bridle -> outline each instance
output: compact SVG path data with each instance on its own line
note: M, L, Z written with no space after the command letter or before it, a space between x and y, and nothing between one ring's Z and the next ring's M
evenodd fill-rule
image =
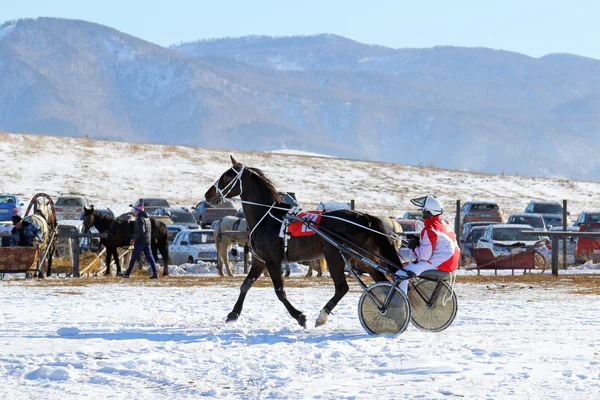
M241 171L237 171L232 165L231 170L236 173L236 176L222 189L219 188L219 182L221 178L218 179L213 186L221 200L224 200L228 194L232 191L236 184L239 180L240 186L240 197L243 192L242 182L241 178L245 168L243 164L240 170Z

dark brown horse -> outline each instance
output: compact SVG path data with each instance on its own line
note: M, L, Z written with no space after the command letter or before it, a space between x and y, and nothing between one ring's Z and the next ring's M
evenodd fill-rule
M108 232L108 236L100 240L102 244L106 247L106 270L105 275L110 275L110 270L111 258L114 258L117 269L117 275L121 274L121 267L119 257L117 250L118 247L129 247L135 232L135 220L115 219L108 215L95 211L93 204L90 208L84 207L84 229L87 233L93 225L100 233ZM159 250L163 259L164 267L163 275L169 275L168 265L169 257L169 236L167 227L163 222L155 220L151 218L151 233L152 237L151 246L153 256L156 261Z
M293 307L287 298L281 273L281 264L284 257L283 240L280 236L281 221L291 206L284 203L274 186L261 170L244 166L231 157L232 167L225 171L213 186L209 188L205 195L206 200L212 204L217 204L225 198L240 196L251 233L250 242L254 255L251 268L241 287L239 297L233 309L228 316L227 321L234 321L240 316L246 294L256 280L266 268L272 280L277 297L284 305L290 314L301 326L306 327L306 316L300 311ZM385 231L380 219L370 215L349 210L324 211L319 227L334 234L341 240L352 243L361 248L378 254L396 264L401 265L394 246L388 235L377 233ZM289 262L315 260L325 256L335 287L335 294L322 309L316 322L316 326L324 325L330 313L349 289L344 271L345 262L338 249L317 235L294 237L289 240L287 256ZM387 280L385 275L364 265L364 268L376 282Z

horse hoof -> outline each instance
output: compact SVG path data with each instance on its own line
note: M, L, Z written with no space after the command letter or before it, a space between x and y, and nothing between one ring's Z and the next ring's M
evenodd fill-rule
M307 320L305 315L303 314L301 314L298 318L297 320L300 326L302 326L305 330L306 328L306 320Z
M239 314L234 312L230 312L227 317L226 323L227 321L227 323L236 321L238 319L239 315Z
M316 327L322 326L323 325L327 322L329 314L323 309L320 313L319 316L316 321L315 326Z

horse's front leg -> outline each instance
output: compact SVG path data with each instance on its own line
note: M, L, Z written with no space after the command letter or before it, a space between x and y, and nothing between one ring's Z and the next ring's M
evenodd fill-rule
M104 274L106 277L107 275L110 276L111 274L111 269L112 253L112 249L106 247L106 270Z
M306 328L306 316L300 311L293 307L287 298L286 293L284 289L284 285L282 276L281 271L281 262L277 263L268 263L267 268L271 277L275 291L278 298L284 305L292 317L297 320L298 324L305 328Z
M315 326L318 327L325 324L331 311L336 307L338 303L349 290L349 289L344 272L345 264L344 260L338 250L331 246L326 247L324 252L327 264L328 264L330 275L334 282L335 288L334 296L332 297L321 311L316 321Z
M253 262L250 271L247 276L244 280L240 288L240 294L236 303L232 311L228 314L226 322L231 322L237 320L241 312L243 307L243 303L247 293L252 286L254 282L258 279L265 268L265 264L257 260L253 260Z

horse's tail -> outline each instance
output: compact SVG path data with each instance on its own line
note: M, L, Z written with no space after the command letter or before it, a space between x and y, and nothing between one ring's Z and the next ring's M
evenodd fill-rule
M384 234L371 233L373 239L377 245L380 251L380 256L391 262L397 266L401 266L401 262L398 255L394 240L391 237L389 232L381 218L371 215L365 214L368 216L370 228Z

